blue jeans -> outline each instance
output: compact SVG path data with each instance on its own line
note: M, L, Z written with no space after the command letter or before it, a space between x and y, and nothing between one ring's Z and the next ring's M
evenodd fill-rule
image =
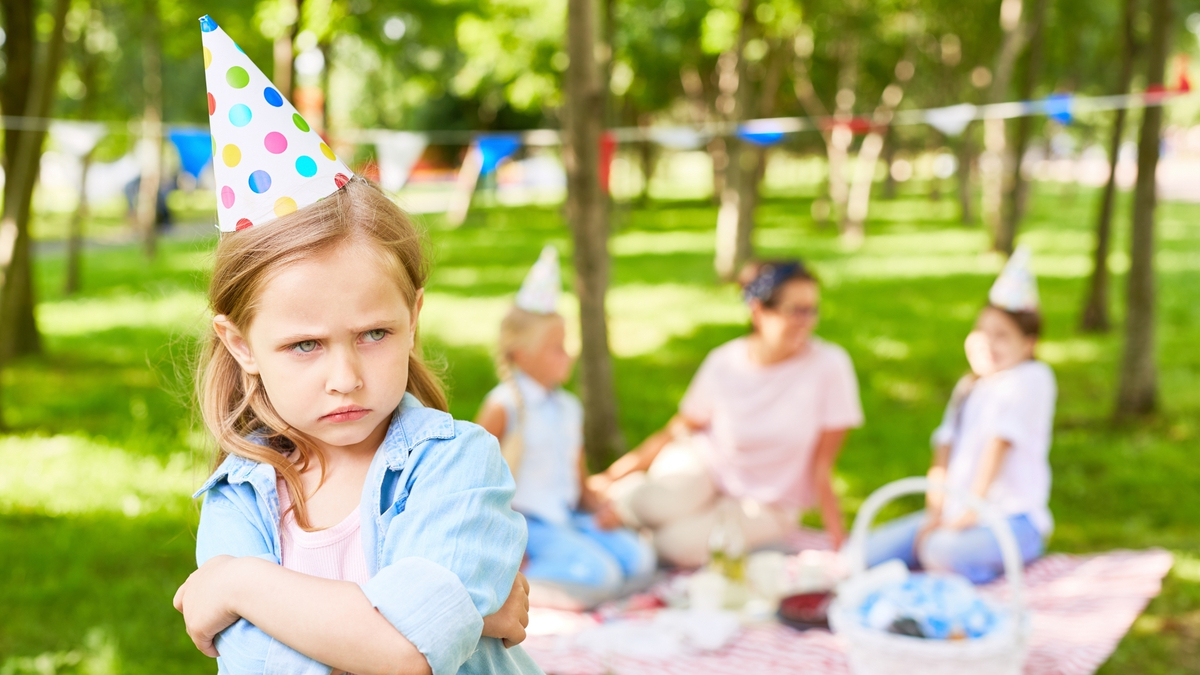
M655 569L656 559L653 549L645 544L633 530L622 528L604 531L596 525L593 516L587 513L575 513L567 524L560 525L546 522L532 516L526 516L528 528L527 563L522 572L531 580L541 580L589 588L604 592L615 592L629 579L651 573Z
M922 511L889 522L873 530L867 540L867 566L871 567L891 559L898 559L914 570L925 569L956 572L976 584L988 583L1002 574L1004 570L998 542L988 527L979 526L960 531L948 530L936 530L926 538L920 561L914 550L915 538L926 518ZM1026 565L1042 555L1044 543L1042 537L1025 514L1007 517L1008 523L1013 533L1022 561Z

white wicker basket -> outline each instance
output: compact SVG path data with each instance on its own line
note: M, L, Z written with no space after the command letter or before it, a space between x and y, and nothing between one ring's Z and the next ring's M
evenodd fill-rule
M925 639L883 632L862 626L856 612L864 597L837 597L831 605L828 614L832 630L847 641L851 671L856 675L1020 675L1026 657L1030 624L1023 600L1023 567L1016 543L1006 519L999 515L985 503L971 495L954 493L969 504L996 536L1001 550L1010 594L1008 607L995 609L1005 618L997 628L984 637L957 641ZM868 498L858 513L844 554L848 570L853 578L865 571L866 541L871 524L879 510L897 497L941 489L921 476L899 480L881 487Z

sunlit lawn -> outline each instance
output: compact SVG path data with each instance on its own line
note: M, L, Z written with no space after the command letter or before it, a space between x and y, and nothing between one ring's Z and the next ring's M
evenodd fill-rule
M5 414L17 433L0 441L0 673L97 672L150 673L212 672L214 664L194 651L169 603L173 590L191 569L195 510L187 496L204 477L203 436L197 433L189 407L190 359L205 318L202 291L213 240L164 242L159 259L149 264L132 248L89 249L84 266L84 294L67 300L60 293L64 264L57 253L39 259L40 321L46 337L47 355L18 362L4 374ZM1200 425L1200 206L1168 204L1162 208L1159 237L1161 415L1138 425L1110 424L1120 333L1096 338L1074 330L1089 259L1092 194L1058 195L1043 186L1021 240L1033 246L1049 325L1041 353L1055 368L1061 385L1054 460L1053 510L1059 523L1050 548L1070 552L1161 546L1174 550L1178 562L1164 589L1102 672L1180 673L1200 671L1200 469L1193 453ZM762 255L804 255L824 280L821 335L848 348L858 370L868 424L852 436L839 464L839 485L850 513L872 489L889 480L922 472L928 460L927 440L953 384L966 367L960 344L1002 261L987 253L983 232L958 226L952 201L927 201L913 194L892 202L876 202L865 247L844 251L831 230L813 225L807 199L771 199L763 207L756 241ZM705 351L745 331L746 317L733 288L715 284L711 267L715 208L698 203L663 203L617 213L610 313L623 430L633 444L668 419ZM445 359L454 415L469 419L494 381L490 355L496 324L542 244L554 241L567 253L570 239L557 209L477 210L460 230L445 230L437 217L427 218L436 263L422 324L426 350ZM1127 205L1121 205L1120 240L1125 241ZM1117 253L1113 267L1124 271L1127 258ZM1124 286L1114 282L1119 307Z

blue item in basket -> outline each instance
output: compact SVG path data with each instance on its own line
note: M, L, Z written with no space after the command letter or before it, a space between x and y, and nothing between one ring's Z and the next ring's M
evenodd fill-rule
M912 574L905 581L891 585L869 594L859 609L859 617L863 625L877 630L912 635L912 623L918 628L922 637L933 639L950 639L977 638L986 635L996 627L998 620L996 612L980 597L971 583L965 579L954 575L934 574Z

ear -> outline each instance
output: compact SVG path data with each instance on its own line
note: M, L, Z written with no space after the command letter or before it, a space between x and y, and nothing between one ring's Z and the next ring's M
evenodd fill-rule
M244 335L225 315L216 315L213 320L214 331L227 350L239 364L243 371L250 375L259 375L259 370L249 344Z
M761 301L756 298L750 300L747 304L750 312L751 322L755 329L759 329L763 310L763 306Z
M424 291L423 287L416 290L416 298L413 309L411 313L411 318L410 337L415 340L415 337L419 320L420 313L423 307L424 297Z

